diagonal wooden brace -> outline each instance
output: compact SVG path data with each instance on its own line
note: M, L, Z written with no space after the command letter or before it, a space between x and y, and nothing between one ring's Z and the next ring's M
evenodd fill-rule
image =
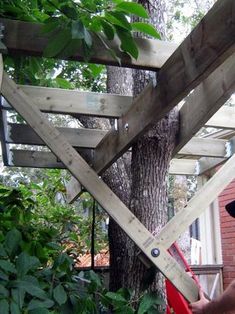
M190 302L198 300L198 288L193 280L170 255L162 244L158 241L153 236L120 200L97 175L93 169L89 166L69 143L65 137L55 128L45 118L30 98L4 73L2 87L2 94L14 108L34 130L51 150L64 164L72 174L93 196L98 202L119 225L153 263L173 284Z

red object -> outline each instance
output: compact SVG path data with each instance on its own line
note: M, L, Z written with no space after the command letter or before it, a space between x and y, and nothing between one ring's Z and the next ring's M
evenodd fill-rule
M192 314L192 313L188 306L188 302L187 301L179 291L174 287L170 281L166 279L166 290L168 306L167 307L166 314ZM199 283L197 278L191 269L183 255L181 251L176 243L174 243L168 251L178 262L184 268L186 272L189 272L191 276L196 282L199 287Z

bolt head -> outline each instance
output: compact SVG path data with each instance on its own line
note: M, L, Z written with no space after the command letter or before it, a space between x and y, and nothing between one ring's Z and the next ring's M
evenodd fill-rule
M151 251L151 255L154 257L158 257L160 254L160 250L157 248L153 248Z

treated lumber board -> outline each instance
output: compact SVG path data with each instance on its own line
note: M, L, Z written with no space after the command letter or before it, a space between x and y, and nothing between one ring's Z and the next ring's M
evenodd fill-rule
M177 213L163 228L159 234L157 238L162 244L165 247L170 247L178 238L193 222L204 211L234 178L235 170L235 155L233 155L213 176L200 190L198 190L194 197L188 202L187 206Z
M199 159L199 175L202 175L214 169L224 163L227 159L228 158L213 158L203 157Z
M205 80L186 98L185 103L181 109L179 114L180 120L180 128L176 146L173 156L190 140L192 136L196 134L224 103L228 100L235 89L235 54L233 54ZM220 111L215 115L219 118ZM217 128L217 125L213 126Z
M71 173L97 201L118 224L153 263L177 288L190 302L194 301L198 299L198 288L195 283L170 255L166 250L142 224L99 177L96 173L85 161L68 142L66 138L55 128L46 119L30 98L4 73L2 88L2 92L4 96L14 108L37 133L52 151L63 163ZM151 251L157 248L160 250L160 255L153 257Z
M68 140L71 145L75 147L86 148L95 148L97 145L107 132L108 131L104 131L96 129L74 128L59 127L58 129ZM45 144L36 133L29 125L23 124L18 124L8 123L8 133L6 137L7 144L8 143L35 145L45 145Z
M76 179L75 181L75 185L73 182L71 186L70 184L70 180L66 185L66 198L68 203L71 203L75 201L77 199L73 199L73 195L79 196L82 192L82 186ZM75 188L75 192L74 190Z
M11 164L8 166L24 167L35 168L53 168L66 169L66 166L60 161L58 159L53 153L46 151L20 150L22 149L11 149L12 158L11 159ZM175 175L173 174L181 175L197 175L198 171L198 161L190 159L173 159L170 164L169 174ZM85 159L91 160L91 156L89 156L87 150L79 150L79 154ZM68 192L70 195L69 200L73 195L73 191L74 187L73 185L70 187L68 187Z
M9 162L11 155L8 144L6 144L7 124L7 119L6 110L4 110L0 108L0 136L2 152L2 156L4 165L6 166L10 163ZM0 95L0 103L2 102L2 98Z
M41 151L17 149L11 149L10 151L11 155L11 159L9 165L10 166L20 167L37 168L61 169L66 169L65 165L51 152L47 151ZM80 148L79 153L83 158L89 162L91 161L91 150L81 149Z
M4 35L4 43L7 47L9 54L18 55L42 56L42 54L49 40L48 35L42 34L41 30L42 24L19 21L0 18L0 22L5 26ZM173 43L155 40L139 38L135 38L136 43L139 51L139 56L137 60L131 58L126 54L122 53L119 49L120 43L118 39L113 40L109 45L117 54L120 59L122 66L134 68L139 68L151 70L155 70L160 68L174 51L176 49L177 45ZM120 66L116 59L112 56L97 37L93 37L94 45L92 51L92 55L89 62L94 63L113 65ZM78 50L73 56L69 58L71 60L84 61L83 53L80 47Z
M201 138L197 137L194 137L179 151L178 155L195 156L216 157L220 158L225 157L226 157L228 153L227 150L227 145L230 143L226 140L220 139Z
M224 106L211 118L210 119L205 125L208 127L222 128L225 129L235 129L235 108L232 106Z
M20 86L26 94L33 98L38 107L41 111L54 113L77 114L93 116L105 117L114 118L119 117L125 113L129 108L132 102L132 97L128 96L116 95L112 94L89 92L83 92L75 90L67 90L56 88L50 88L30 86L21 86Z
M3 71L3 60L1 52L0 54L0 95L1 93L1 87L2 83Z
M232 13L235 9L235 4L234 0L222 0L216 2L214 6L191 33L176 50L163 66L159 72L157 80L158 83L156 87L151 82L133 102L132 106L129 110L122 118L118 119L118 129L110 131L104 139L99 144L95 152L94 168L98 173L104 166L107 168L130 147L130 145L154 123L158 121L185 97L194 88L205 79L233 53L235 49L235 15Z
M198 162L197 160L189 159L172 159L170 163L169 173L171 174L178 175L191 175L195 176L198 175Z

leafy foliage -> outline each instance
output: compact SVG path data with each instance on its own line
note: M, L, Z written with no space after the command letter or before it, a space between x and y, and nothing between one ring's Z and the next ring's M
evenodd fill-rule
M138 58L138 51L137 46L132 36L132 32L137 30L153 37L160 38L159 34L154 27L144 22L134 25L129 21L132 15L137 16L144 19L148 19L148 14L142 5L134 2L109 0L82 0L78 2L69 0L65 1L53 0L40 0L36 1L20 0L15 1L7 0L2 5L0 11L0 16L33 22L39 22L43 23L42 33L46 34L50 36L50 40L44 52L44 57L65 56L71 56L79 50L83 51L84 58L88 60L91 55L94 42L94 38L97 38L100 42L114 56L118 59L109 42L116 35L121 40L120 49L136 59Z
M46 186L47 193L43 192L41 186L33 183L30 189L25 186L18 188L0 186L0 222L2 227L0 234L0 312L6 314L10 313L39 314L75 313L79 314L106 313L112 308L112 313L151 313L154 305L159 304L159 300L152 295L144 294L140 300L133 300L131 291L127 289L121 289L116 292L109 292L104 286L100 276L92 271L78 273L73 266L73 260L66 252L66 246L61 245L61 232L66 235L65 220L73 224L76 217L71 211L65 215L61 210L63 206L56 209L58 215L54 218L50 207L54 208L56 205L48 182ZM134 309L133 305L140 301L137 312ZM51 214L45 217L43 207ZM62 185L57 181L57 188ZM49 203L48 198L53 199Z

